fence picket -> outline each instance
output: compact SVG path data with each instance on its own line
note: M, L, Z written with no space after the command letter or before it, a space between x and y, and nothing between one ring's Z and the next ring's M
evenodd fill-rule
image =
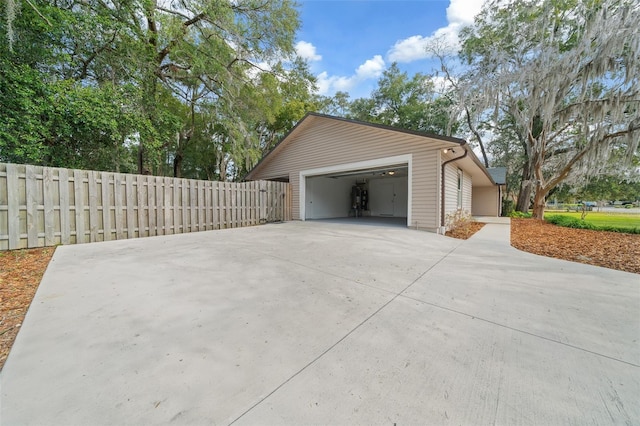
M20 248L20 217L19 208L21 204L19 194L19 183L18 169L17 165L11 164L7 164L7 176L8 202L8 225L9 249L16 249Z
M201 231L204 230L203 224L204 220L204 202L203 198L204 194L203 192L202 181L196 181L197 195L198 212L197 219L197 231Z
M74 202L75 226L75 236L76 244L80 244L85 242L85 236L84 232L85 228L84 213L84 205L83 201L84 197L82 171L78 170L73 170Z
M120 240L124 238L124 233L123 200L123 193L122 176L118 173L114 174L113 186L114 190L115 222L115 227L116 239Z
M149 236L157 236L156 220L155 195L156 195L155 186L155 178L148 176L145 178L146 182L147 192L148 208L148 212L147 216L148 218Z
M125 196L124 198L126 203L125 207L126 213L126 220L127 238L136 238L135 231L136 227L135 220L135 199L133 189L133 180L134 176L126 173L125 178L125 184L124 188L125 192Z
M219 223L220 229L226 229L226 212L227 208L226 199L226 182L219 182L218 186L219 214Z
M110 190L111 186L110 179L110 174L106 172L101 172L101 193L102 197L101 204L102 208L103 228L103 241L110 241L112 238L111 213L111 205Z
M171 178L165 177L163 180L163 203L164 217L163 217L165 229L165 234L169 235L174 233L174 226L172 218L173 209L172 208L172 199L171 197L172 193L171 182Z
M70 183L69 178L69 174L67 169L59 169L59 181L60 203L60 214L61 244L70 244L71 238L70 216L71 214L70 204L69 187Z
M25 170L26 184L26 208L27 213L26 218L27 240L28 247L34 247L38 245L38 229L37 225L38 213L38 198L37 189L38 181L36 175L36 167L27 165Z
M43 191L44 213L44 227L45 239L44 246L50 246L55 245L55 231L56 227L55 218L54 195L54 189L56 185L53 176L53 170L48 167L43 167Z
M146 212L147 204L145 194L144 176L140 175L136 175L136 195L137 217L138 233L138 237L143 237L148 236L146 219L147 217L147 210Z
M173 233L176 234L181 233L181 215L180 206L181 208L180 199L180 179L172 179L172 199L173 221Z
M89 241L94 242L98 241L99 230L98 221L98 192L96 174L98 172L90 171L88 173L88 182L89 204Z
M181 233L189 232L187 227L188 221L188 213L187 209L188 197L187 185L186 187L187 180L183 178L184 179L180 179L181 193L181 210L182 224Z

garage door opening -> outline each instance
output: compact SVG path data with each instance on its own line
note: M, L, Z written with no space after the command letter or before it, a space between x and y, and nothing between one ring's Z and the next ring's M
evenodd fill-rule
M324 174L306 176L304 180L304 220L326 219L354 222L365 224L407 226L409 213L409 190L410 176L408 163L398 163L360 169L342 170Z

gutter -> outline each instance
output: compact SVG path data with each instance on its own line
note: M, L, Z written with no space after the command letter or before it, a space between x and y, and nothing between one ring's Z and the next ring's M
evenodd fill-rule
M468 155L468 149L464 146L460 146L464 150L464 154L458 157L453 158L448 160L441 164L441 210L440 227L444 229L445 223L445 212L444 214L445 208L445 166L450 163L460 160L464 158Z

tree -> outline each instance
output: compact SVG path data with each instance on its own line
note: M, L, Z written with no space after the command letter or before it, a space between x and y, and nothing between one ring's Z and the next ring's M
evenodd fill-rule
M473 80L461 86L461 99L481 93L476 103L479 116L490 117L496 122L507 116L513 121L526 158L517 208L522 211L528 209L529 197L533 193L534 217L542 219L545 206L545 199L551 190L571 176L595 174L607 164L607 160L615 149L625 149L624 161L628 162L637 148L640 128L640 83L640 62L637 55L640 45L640 33L636 30L640 18L640 4L626 0L529 0L515 2L492 1L486 5L473 26L463 32L461 56L469 67Z
M237 1L199 0L180 2L112 0L13 0L1 6L7 19L0 21L0 31L10 37L11 44L0 44L3 109L0 113L0 157L52 165L54 160L66 161L68 166L89 163L76 157L92 146L92 159L112 157L112 162L100 161L101 167L128 168L131 149L137 147L137 171L182 176L185 168L190 176L227 177L225 162L244 169L251 166L269 145L310 107L313 79L302 61L292 61L294 36L299 23L293 1L241 0ZM96 112L73 110L80 104L91 108ZM200 158L205 152L216 152L212 159ZM214 143L216 150L198 150ZM15 13L21 3L30 5ZM94 136L110 134L112 138Z
M348 92L341 91L337 91L333 97L324 97L319 100L319 111L331 115L341 117L345 117L349 114L350 108L350 96Z
M449 126L449 117L448 113L449 101L446 97L438 96L430 76L419 73L410 78L408 74L399 70L398 64L393 63L383 74L379 80L377 89L373 91L370 98L356 99L351 103L349 117L356 119L395 126L402 128L436 134L449 134L452 130Z

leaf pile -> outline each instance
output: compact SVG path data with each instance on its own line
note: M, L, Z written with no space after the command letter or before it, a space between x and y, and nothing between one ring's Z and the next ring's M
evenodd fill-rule
M18 250L0 252L0 370L4 364L31 302L39 285L40 281L55 250L53 247L40 249Z
M535 219L521 219L511 218L511 245L521 250L540 255L640 274L640 235L582 229L566 228Z
M468 239L481 229L485 225L484 223L474 222L470 221L461 226L456 227L446 232L445 235L449 237L466 240Z

